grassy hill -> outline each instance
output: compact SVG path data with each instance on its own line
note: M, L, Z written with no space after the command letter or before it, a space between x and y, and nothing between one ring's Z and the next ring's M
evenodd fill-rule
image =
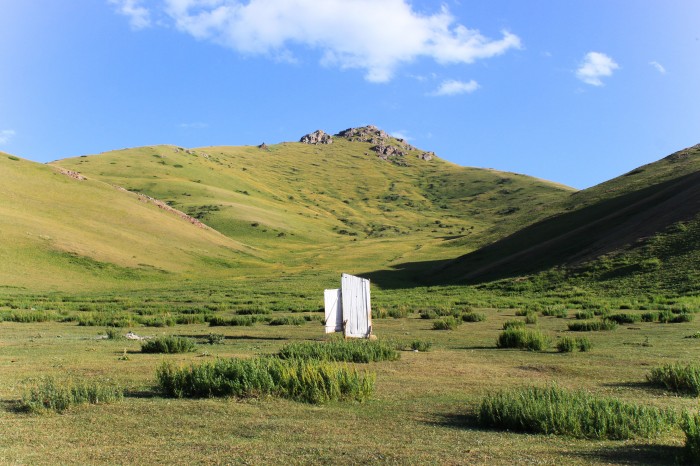
M0 173L4 174L0 187L0 237L0 282L4 287L34 290L117 287L138 281L142 283L156 283L176 273L183 278L217 268L211 264L223 263L229 266L245 267L264 258L263 254L213 230L196 226L176 212L164 210L146 199L91 178L84 179L76 173L58 167L39 164L0 152Z
M472 250L550 214L574 191L570 188L518 174L457 166L426 153L371 127L358 128L353 137L336 136L332 144L281 143L260 148L227 146L188 149L172 146L153 146L122 150L56 161L51 165L79 172L88 177L156 198L198 219L222 234L262 252L289 272L314 269L330 271L335 275L341 270L358 273L381 269L397 263L451 258L459 251ZM381 155L374 148L379 145L399 148L405 155Z
M700 245L697 226L700 215L700 146L693 146L592 188L572 194L565 204L564 212L529 226L482 249L439 266L434 278L448 282L481 282L535 273L556 267L566 267L568 272L590 284L596 281L623 280L627 283L665 289L688 290L696 280L697 251Z

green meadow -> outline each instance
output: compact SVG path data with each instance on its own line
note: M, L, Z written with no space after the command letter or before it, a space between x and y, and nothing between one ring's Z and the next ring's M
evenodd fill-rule
M330 146L284 143L265 147L142 147L62 160L42 165L0 152L0 234L0 464L263 464L276 463L331 464L643 464L697 463L700 333L698 148L689 149L582 192L522 175L453 165L438 158L423 160L421 150L409 147L407 155L380 160L368 143L337 138ZM374 341L348 341L323 333L323 289L339 287L341 272L371 278Z

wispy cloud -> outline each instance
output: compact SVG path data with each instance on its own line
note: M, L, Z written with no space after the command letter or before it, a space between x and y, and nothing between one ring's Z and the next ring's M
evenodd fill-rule
M448 96L471 93L477 90L480 86L474 79L467 82L456 80L447 80L442 82L438 88L429 95L436 96Z
M411 140L411 136L410 138L405 130L399 130L397 131L393 131L389 134L395 138L400 139L407 141Z
M585 83L596 86L604 86L601 78L611 76L614 70L618 69L619 65L611 58L604 53L596 52L588 52L585 56L583 61L575 73L578 79L579 79Z
M666 70L661 64L656 61L652 61L648 63L655 68L658 72L662 74L666 74L667 71Z
M366 80L373 82L390 82L399 66L423 58L429 58L441 64L468 64L478 60L493 57L521 47L520 37L503 30L500 38L492 39L475 30L458 23L445 5L434 14L425 14L415 11L409 0L164 0L150 10L142 6L141 0L109 0L120 7L119 11L130 18L134 27L144 27L150 23L150 14L167 17L180 30L198 39L210 41L230 48L242 54L267 56L275 60L294 61L295 56L291 47L299 46L319 51L321 65L364 70Z
M150 12L146 7L142 6L142 0L109 0L109 3L115 5L118 13L128 17L131 27L136 30L146 28L151 26L151 17Z
M13 130L9 129L4 129L6 130L0 130L0 144L5 144L9 142L16 134L17 133Z

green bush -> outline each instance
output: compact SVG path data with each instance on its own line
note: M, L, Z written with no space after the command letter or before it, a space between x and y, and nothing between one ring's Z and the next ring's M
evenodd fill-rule
M577 320L581 320L592 319L595 315L593 310L582 310L584 311L579 311L575 313L575 317Z
M672 391L690 393L696 395L700 395L700 365L694 364L683 365L679 363L667 364L661 367L653 368L646 378L650 384L662 387Z
M454 330L458 327L461 322L452 316L446 316L448 317L443 317L434 321L433 324L433 330Z
M473 312L469 311L471 312L466 312L461 315L461 318L463 322L481 322L486 320L486 315L482 313L477 313Z
M251 326L260 320L257 316L235 316L228 318L217 316L213 316L209 318L209 326Z
M537 314L532 313L526 315L524 320L525 324L532 325L536 324L538 320Z
M209 333L206 338L206 343L211 344L209 345L220 344L224 344L225 340L225 335L221 334L211 333Z
M510 328L524 328L526 324L525 323L524 321L520 320L507 320L503 325L501 329L506 330Z
M700 413L691 413L685 412L683 418L681 425L686 437L685 450L685 459L688 463L695 464L700 464Z
M557 350L560 352L573 352L576 346L576 342L574 338L566 336L563 336L557 343Z
M581 337L576 339L576 343L579 350L579 351L584 352L588 352L592 347L592 345L590 341L587 337Z
M174 336L164 336L151 340L147 340L142 343L141 352L146 353L164 353L168 354L192 352L196 351L197 347L196 343L192 339Z
M537 330L532 330L521 328L508 328L501 333L497 340L497 348L515 348L533 351L542 351L549 347L551 342L548 336Z
M432 346L432 342L420 340L415 340L411 342L410 346L411 350L422 352L426 352L430 350Z
M302 316L282 316L273 318L269 321L269 325L275 326L284 325L302 325L306 323L306 319Z
M501 392L484 397L478 407L477 419L480 426L511 430L548 434L565 435L577 438L622 440L638 437L649 438L672 429L677 421L674 412L652 407L647 407L625 403L615 399L595 397L583 391L572 392L554 386L546 388L533 387Z
M565 308L557 306L550 306L541 311L541 315L544 316L554 317L561 318L568 318L568 312Z
M618 313L616 314L612 314L605 317L606 320L612 321L620 325L625 324L631 324L639 322L642 320L642 316L640 314Z
M165 397L213 397L228 396L245 397L274 396L303 402L316 403L337 400L352 400L363 401L368 399L374 389L375 375L366 373L361 374L356 370L327 361L294 359L288 360L270 357L247 359L221 359L211 363L192 365L187 368L176 368L171 364L165 363L159 367L156 374L159 388Z
M613 321L603 321L597 320L599 321L572 322L568 324L568 329L571 331L606 331L613 330L617 328L617 323Z
M119 329L110 327L106 329L105 334L106 332L107 339L114 340L119 340L124 338L124 337Z
M62 412L73 406L81 404L90 404L109 403L123 400L124 390L118 386L94 381L88 382L69 380L59 381L52 377L45 377L27 388L23 395L21 402L21 407L31 412L40 412L49 411Z
M383 340L354 339L354 340L335 339L325 342L316 342L308 341L287 343L276 355L283 359L311 359L360 363L366 363L378 361L399 359L400 355L395 346Z

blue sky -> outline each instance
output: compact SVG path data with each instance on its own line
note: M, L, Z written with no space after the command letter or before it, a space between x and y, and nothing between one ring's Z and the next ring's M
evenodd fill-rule
M292 141L318 128L333 134L350 126L374 124L456 164L524 173L584 189L700 141L700 3L696 0L449 0L444 2L391 0L0 0L0 150L40 162L121 148L166 143L189 147L212 145L246 145Z

